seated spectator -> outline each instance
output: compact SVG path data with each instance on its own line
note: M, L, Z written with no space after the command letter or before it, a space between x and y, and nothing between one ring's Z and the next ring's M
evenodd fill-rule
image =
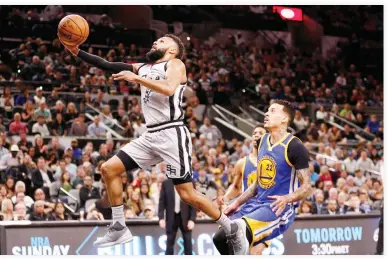
M23 163L23 153L20 151L18 146L16 145L12 145L10 151L11 149L11 153L9 153L1 157L0 162L0 170L6 170L10 171L13 167L17 168L18 167Z
M27 127L25 123L21 122L21 117L20 113L15 113L14 116L14 121L10 124L9 128L9 132L14 135L18 135L21 133L28 133L28 131Z
M0 107L5 107L7 105L11 105L9 106L13 107L15 106L13 97L11 92L11 88L9 87L5 87L4 90L3 94L0 97Z
M334 215L335 215L339 214L338 207L337 208L337 203L336 199L329 199L327 206L327 208L323 213L323 214Z
M2 201L1 208L1 212L3 217L3 221L10 221L14 220L13 212L14 210L12 202L10 199L6 199Z
M207 117L205 117L203 121L203 125L199 128L199 132L204 135L205 135L207 142L206 142L208 146L213 147L215 147L222 138L222 134L218 128L217 126L211 124L211 122L209 118Z
M81 159L82 155L82 151L78 146L78 140L76 139L72 139L71 143L72 151L72 158L77 161Z
M299 214L297 215L301 216L305 216L312 215L313 207L311 202L304 200L306 201L302 201L299 207L300 211L299 209Z
M73 182L72 183L72 188L74 189L78 189L80 190L84 183L84 179L86 175L86 173L83 167L84 166L78 166L77 169L77 175Z
M22 93L21 93L16 97L15 104L16 105L23 106L29 99L32 103L33 100L33 97L29 95L29 89L27 88L25 88Z
M34 96L34 100L35 104L40 104L40 102L44 101L42 102L46 103L46 99L43 95L43 89L42 87L38 87L37 89L36 87L36 95Z
M314 207L313 214L323 214L326 209L326 205L324 202L324 194L322 190L318 189L314 192L315 201L313 204Z
M72 189L70 178L70 173L66 171L62 173L59 183L60 184L60 188L63 188L61 189L59 189L59 197L66 197L67 195L66 193L62 191L62 189L68 192Z
M295 122L293 122L296 127L297 132L298 131L301 131L307 128L309 124L309 121L304 119L302 116L302 113L298 110L296 110L294 121Z
M27 134L25 132L21 132L19 135L20 139L17 145L23 153L28 153L29 148L31 148L33 146L31 142L27 140Z
M79 118L74 119L74 120L71 126L69 133L70 136L87 136L88 132L88 127L86 123L85 122L85 114L81 113L80 113L78 117Z
M35 110L34 115L34 119L37 120L40 115L42 117L46 120L44 121L50 122L52 119L51 113L49 109L46 108L46 103L43 101L42 100L39 104L39 105L38 109Z
M34 195L34 199L35 203L31 206L31 211L29 212L33 212L35 208L34 205L37 201L42 201L44 205L44 212L45 214L49 214L53 209L55 205L55 204L50 202L48 198L50 197L46 197L45 192L41 189L39 188L35 190Z
M51 132L53 136L67 136L68 131L67 130L66 124L63 119L63 115L61 113L57 113L54 120L51 122L50 126Z
M32 129L32 133L35 134L37 133L41 135L42 136L50 136L50 133L46 124L45 118L43 116L39 115L37 118L37 120L38 122L33 125Z
M373 161L369 158L367 156L367 152L363 151L361 154L360 158L358 159L356 164L356 168L360 170L362 175L365 175L366 171L369 170L374 170L375 167Z
M25 204L27 208L30 208L34 201L30 196L26 195L26 187L25 183L21 181L17 181L15 185L15 197L14 195L11 199L14 205L15 203L21 202Z
M76 177L77 166L74 164L72 162L71 156L70 156L67 154L66 153L63 157L63 159L59 161L59 167L56 168L56 171L54 177L57 180L59 180L62 175L63 172L69 172L71 180L73 181ZM72 150L70 150L71 152L72 154Z
M78 117L78 111L74 103L73 102L69 102L71 103L68 103L66 111L64 118L66 123L68 122L72 122L74 119Z
M378 132L380 127L380 123L377 119L377 116L374 114L373 113L370 117L370 121L369 119L366 125L367 128L369 128L371 133L376 133Z
M29 100L25 103L24 107L24 111L23 109L21 116L22 116L22 121L24 122L28 122L35 119L34 116L35 108L34 103L30 100Z
M59 201L57 203L56 201L53 212L49 215L48 220L55 221L72 220L71 216L65 212L64 202Z
M37 169L32 173L31 180L35 188L41 188L45 189L46 194L49 194L48 190L54 180L52 172L48 170L46 163L46 161L44 158L40 157L37 164Z
M22 202L17 202L14 208L15 208L14 215L14 220L17 221L28 220L27 214L27 210L26 205Z
M332 178L330 172L329 173L329 168L325 165L321 167L320 175L319 180L323 182L327 181L331 181L332 183Z
M212 197L216 192L218 188L216 184L208 178L207 174L205 169L201 169L199 172L198 180L197 180L196 184L200 185L199 186L197 190L203 194L209 197Z
M49 220L48 218L48 214L46 214L44 210L45 202L41 200L34 202L34 210L30 215L29 220L32 221L45 221Z
M33 159L34 159L35 162L39 157L48 158L48 146L44 144L43 138L41 136L37 135L35 138L35 144L34 151L35 151Z
M366 213L365 210L360 208L360 200L358 196L357 195L355 196L351 196L350 200L349 198L349 203L348 208L346 214L355 214Z
M13 176L12 175L8 175L5 180L5 185L7 192L7 198L13 198L11 197L15 195L15 181Z
M350 129L350 126L347 124L345 124L344 127L344 129L341 134L342 140L342 141L353 140L357 140L356 135L355 137L354 129Z
M97 116L95 116L94 119L93 123L88 126L88 136L92 137L96 137L96 138L100 137L100 138L104 137L105 139L106 135L106 131L105 129L100 122L100 118Z
M364 213L369 213L372 209L371 204L372 204L369 198L368 193L366 189L360 189L359 195L360 203L360 209L364 210L366 212Z
M126 206L130 209L138 216L143 212L144 208L143 201L140 199L139 192L135 191L132 194L132 196L128 198L126 202Z
M98 199L100 198L100 194L98 189L97 188L92 186L92 178L89 176L85 176L84 181L83 187L80 190L80 206L81 208L85 207L85 202L90 199Z
M64 119L65 113L65 106L61 100L57 100L55 103L55 107L52 112L52 116L56 116L56 114L60 113L60 115L61 113Z
M324 106L321 105L319 109L318 111L317 109L316 115L316 119L319 120L328 120L329 116L328 112L325 110Z

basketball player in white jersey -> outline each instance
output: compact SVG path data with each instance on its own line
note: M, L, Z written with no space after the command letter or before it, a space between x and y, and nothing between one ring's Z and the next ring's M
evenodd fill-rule
M184 52L184 46L180 39L174 35L166 35L154 42L151 49L146 55L150 63L137 63L131 65L119 62L110 62L81 50L76 46L68 46L61 41L64 46L74 55L86 62L107 71L114 72L113 76L115 80L123 80L141 84L141 103L148 131L138 138L121 148L119 152L102 165L101 169L107 188L108 195L112 210L113 221L104 237L96 240L94 244L100 247L105 247L127 242L132 240L132 235L125 224L123 206L121 173L135 169L147 167L165 161L167 165L167 177L172 179L182 200L202 211L221 225L231 243L233 251L238 250L241 243L237 235L241 233L240 227L226 216L218 209L213 204L208 198L194 189L192 179L191 159L192 145L189 130L183 125L182 95L187 81L185 65L181 60Z

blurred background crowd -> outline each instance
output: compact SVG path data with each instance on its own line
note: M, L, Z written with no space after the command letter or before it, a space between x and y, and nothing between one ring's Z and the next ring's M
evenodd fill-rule
M225 136L222 128L214 122L208 109L215 104L233 109L245 101L265 111L271 99L285 99L294 104L297 111L293 125L294 133L303 141L310 152L311 181L315 188L313 195L301 204L298 215L367 213L381 209L383 197L383 124L381 114L368 112L371 107L383 109L383 83L381 73L366 66L361 57L365 51L365 31L377 32L381 29L382 16L367 8L333 9L340 19L331 20L324 17L334 15L324 9L310 7L304 11L325 22L325 28L349 30L349 41L337 43L324 57L320 49L305 51L298 48L287 48L282 40L262 46L238 33L231 35L222 43L212 40L202 41L192 36L185 39L187 53L184 59L188 77L188 88L184 95L185 122L190 131L193 144L192 165L196 189L213 199L224 194L234 178L234 166L239 159L249 154L252 148L251 140ZM66 51L55 36L58 22L73 7L45 6L33 8L23 7L1 7L1 33L11 38L20 33L39 37L21 37L23 41L1 41L0 74L0 220L34 220L111 219L111 212L100 168L125 143L143 134L146 130L139 98L140 86L123 81L114 82L110 74L83 62ZM87 17L91 28L90 38L81 48L112 62L141 62L149 47L116 38L117 30L124 29L96 6L84 12L97 12ZM165 163L152 167L122 174L126 219L140 218L157 219L160 188L165 176ZM220 21L232 13L236 16L262 14L265 20L273 20L273 14L260 7L232 7L211 9ZM358 14L353 16L360 28L356 31L351 31L353 20L345 19L347 11ZM169 12L176 13L173 8L153 6L155 14ZM341 125L327 123L339 117L349 122ZM319 106L311 114L310 103ZM197 218L206 218L201 211L197 213ZM197 112L200 106L206 107L201 114Z

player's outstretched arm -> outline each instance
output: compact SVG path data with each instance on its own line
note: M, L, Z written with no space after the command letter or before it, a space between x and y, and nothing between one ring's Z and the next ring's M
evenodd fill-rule
M98 56L90 54L84 51L79 49L79 46L70 46L65 44L61 39L59 35L58 36L59 39L66 49L67 49L75 56L76 56L85 62L106 71L117 73L124 70L137 71L137 69L139 65L137 64L132 65L121 62L109 62L102 58Z
M222 202L227 204L229 200L230 200L240 195L242 187L243 169L244 162L245 158L241 159L236 163L236 164L234 168L234 179L232 185L230 185L225 194L222 198Z
M228 216L232 214L242 205L257 194L258 190L258 182L257 180L242 194L231 204L225 209L224 214L226 214Z
M187 80L186 75L186 71L184 63L181 60L175 59L168 61L167 65L166 76L164 80L154 80L141 77L129 71L123 71L117 74L112 75L115 80L125 80L130 82L134 82L142 85L158 93L168 96L172 96L175 92L179 85Z

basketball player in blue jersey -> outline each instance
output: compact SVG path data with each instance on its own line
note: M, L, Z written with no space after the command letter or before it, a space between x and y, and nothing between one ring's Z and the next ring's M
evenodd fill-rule
M308 169L308 151L299 139L286 131L294 118L295 112L289 102L281 100L274 100L265 115L264 126L268 131L258 142L257 179L247 190L225 209L224 213L238 219L236 222L240 228L237 233L240 239L238 243L235 241L229 242L230 235L225 235L221 229L217 231L213 239L217 247L228 247L229 254L240 255L248 255L251 247L272 239L282 234L288 229L295 219L295 210L300 201L312 194L312 187L310 183L310 175Z
M155 165L163 161L167 164L166 176L173 180L176 189L183 201L202 211L218 223L227 234L233 236L230 243L240 243L236 235L240 227L214 206L211 200L201 193L196 191L193 186L191 161L192 145L189 132L183 121L184 114L182 106L182 97L187 81L185 64L181 61L184 51L184 46L182 42L177 36L169 34L155 41L146 56L149 62L143 63L128 64L120 62L110 62L81 50L76 46L69 46L61 40L64 46L75 56L92 65L115 74L112 75L115 80L123 80L140 84L141 90L141 103L147 127L147 132L124 146L115 155L102 165L101 170L107 188L108 196L112 210L112 222L105 236L97 239L93 245L101 247L106 247L128 242L133 239L132 235L125 223L123 204L123 185L120 177L123 172Z
M257 142L266 132L264 128L257 126L254 130L252 136L252 141L253 145L251 153L242 159L238 160L234 168L234 178L233 182L230 186L226 192L224 196L217 198L217 203L220 205L227 204L238 196L244 192L256 181L257 177L257 157L258 151ZM250 255L261 255L264 249L270 245L270 240L253 247L250 251ZM228 254L228 248L220 247L218 249L222 255ZM215 243L217 245L219 244Z

